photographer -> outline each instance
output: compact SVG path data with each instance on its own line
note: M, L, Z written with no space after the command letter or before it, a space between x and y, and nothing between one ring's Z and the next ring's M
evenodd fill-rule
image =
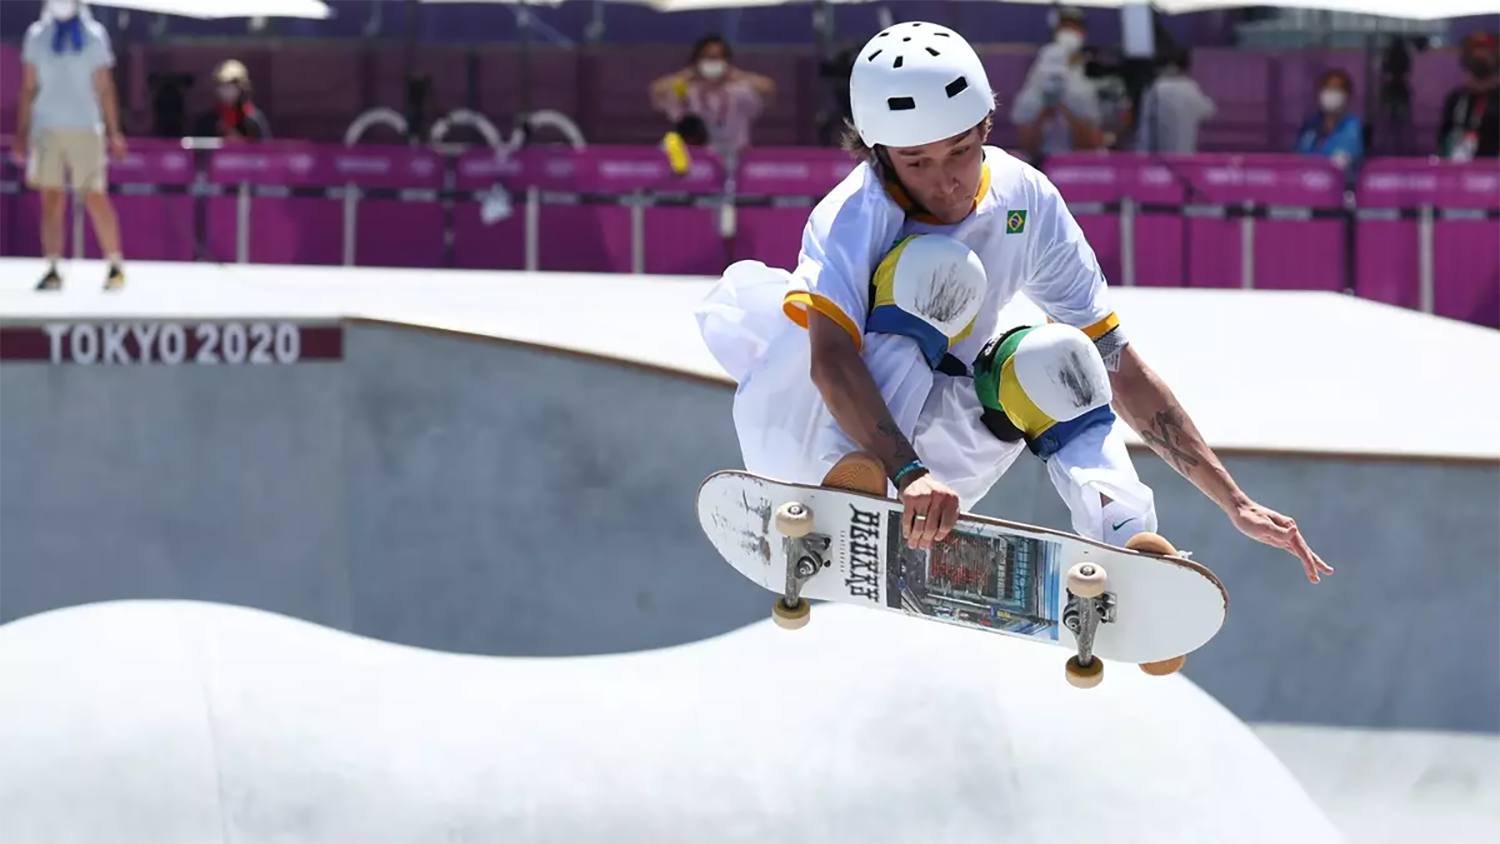
M1018 143L1029 155L1034 165L1047 155L1066 151L1083 151L1101 148L1106 140L1101 128L1102 110L1097 88L1084 72L1088 57L1083 49L1086 33L1081 12L1066 10L1060 14L1052 42L1041 49L1011 110L1010 119L1018 128Z
M229 142L268 140L271 134L269 125L264 115L251 100L251 85L247 70L241 62L232 59L224 62L215 73L215 94L217 102L214 110L201 115L195 127L194 135L198 137L217 137Z

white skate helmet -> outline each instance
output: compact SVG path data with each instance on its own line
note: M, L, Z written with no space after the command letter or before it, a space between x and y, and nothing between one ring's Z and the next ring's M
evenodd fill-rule
M875 35L859 52L850 79L851 110L856 130L866 146L909 147L930 143L957 135L978 125L994 107L993 94L984 67L970 44L952 29L928 22L904 22L892 26Z

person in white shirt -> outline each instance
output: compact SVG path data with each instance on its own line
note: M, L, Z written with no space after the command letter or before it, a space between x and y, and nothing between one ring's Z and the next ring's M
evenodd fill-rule
M1040 49L1011 108L1010 120L1017 128L1017 145L1030 156L1033 163L1043 161L1046 156L1069 151L1087 151L1104 147L1108 140L1103 128L1104 110L1097 86L1085 73L1086 57L1084 50L1086 34L1081 10L1064 10L1056 24L1054 40Z
M108 33L91 15L81 0L47 0L42 17L27 29L22 48L22 69L13 157L27 167L27 183L41 194L43 249L48 268L37 290L59 290L63 283L58 267L64 245L66 192L70 184L82 197L108 265L105 289L120 290L125 282L118 217L107 191L108 152L122 159L128 150L120 125L117 97L111 74L114 58Z
M1170 55L1162 64L1161 73L1147 91L1143 99L1136 140L1136 149L1145 152L1189 154L1198 152L1199 127L1216 113L1216 106L1189 74L1191 60L1187 50L1179 50Z
M1162 380L1145 365L1109 304L1107 286L1091 248L1056 188L1040 171L986 143L996 101L979 57L956 31L927 22L906 22L882 30L862 49L850 80L854 135L847 143L863 160L809 215L796 268L789 273L749 260L732 265L695 311L708 349L738 384L732 413L747 470L793 482L819 484L843 472L865 473L904 503L903 532L912 548L927 548L950 533L959 513L975 505L1025 449L1046 461L1050 478L1070 509L1074 530L1081 535L1122 546L1135 533L1156 531L1152 491L1138 479L1115 420L1117 412L1159 455L1221 507L1242 533L1299 556L1310 581L1333 572L1309 547L1292 519L1258 504L1236 485ZM1050 319L1044 326L1002 327L998 315L1017 293L1025 293Z

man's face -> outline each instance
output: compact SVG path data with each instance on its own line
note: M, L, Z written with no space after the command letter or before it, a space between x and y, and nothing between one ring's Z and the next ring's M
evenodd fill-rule
M888 149L890 161L897 177L914 199L943 223L950 224L962 221L970 212L982 178L983 142L982 127L977 127L959 135L920 146Z
M1497 54L1492 42L1484 42L1470 48L1464 58L1464 67L1474 79L1484 81L1495 75Z

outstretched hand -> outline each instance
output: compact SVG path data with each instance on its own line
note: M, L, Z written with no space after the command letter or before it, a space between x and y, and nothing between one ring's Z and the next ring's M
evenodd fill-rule
M1310 582L1319 583L1321 575L1333 575L1334 569L1323 561L1309 546L1293 519L1254 502L1248 502L1232 510L1229 515L1234 526L1247 536L1260 542L1288 551L1300 559Z

